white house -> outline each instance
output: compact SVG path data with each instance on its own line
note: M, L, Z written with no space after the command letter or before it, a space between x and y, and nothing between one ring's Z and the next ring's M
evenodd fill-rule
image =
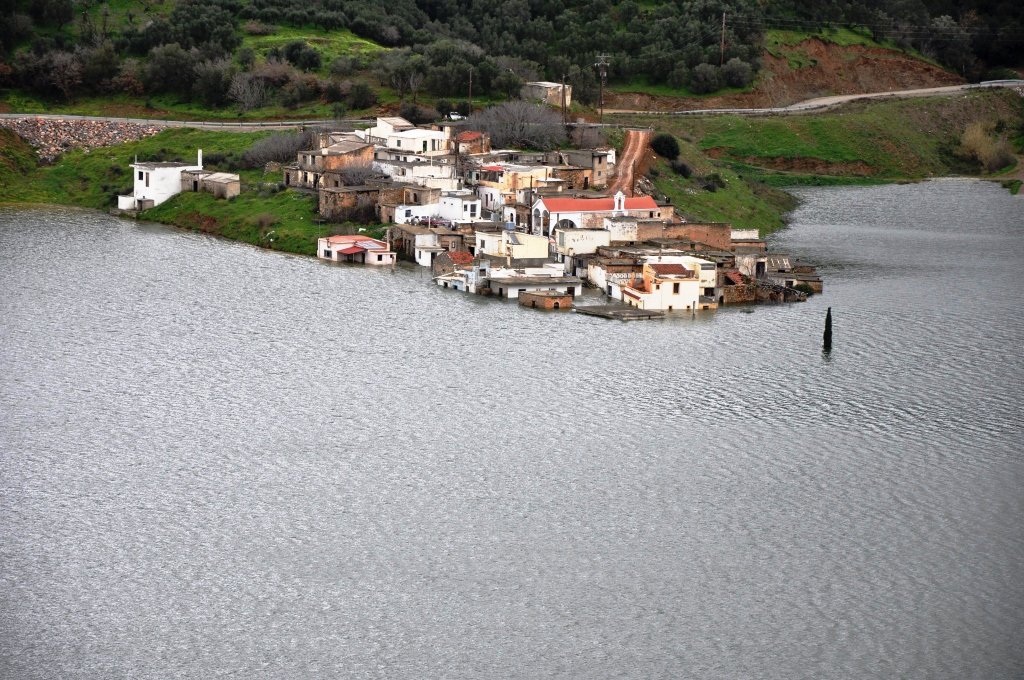
M318 239L317 258L338 262L352 262L378 266L395 264L396 254L388 248L388 244L382 241L358 234L352 235L335 235Z
M700 281L695 271L680 264L659 264L645 263L643 267L642 278L621 287L622 299L626 304L647 310L665 310L669 311L694 310L698 308L701 294Z
M182 191L182 171L202 171L202 150L199 149L196 165L180 162L136 162L132 164L134 183L134 188L131 194L118 197L118 208L122 210L144 210L159 205Z
M456 174L454 165L443 162L391 160L387 158L375 157L372 163L373 169L387 176L399 181L413 183L426 187L452 190L460 188L461 183Z
M551 234L555 227L570 228L604 228L604 217L628 216L643 219L661 219L661 210L651 196L628 198L620 191L612 197L603 198L578 198L544 197L538 199L532 206L533 232Z
M393 153L398 152L408 152L420 156L433 156L446 155L450 153L445 133L441 131L415 128L394 132L387 136L386 148Z
M383 117L377 118L375 126L370 128L365 131L365 137L368 142L385 145L389 136L397 132L411 129L416 127L412 123L403 118L397 117Z
M578 255L591 254L596 253L598 247L609 246L611 241L609 231L605 229L556 229L554 234L555 246L555 251L558 261L563 262L568 258Z
M575 296L582 295L582 281L576 276L564 276L564 272L552 267L529 267L516 269L502 268L491 268L486 278L488 284L491 291L501 297L517 299L521 293L539 291L555 291Z
M480 201L471 191L460 190L442 192L439 202L426 204L400 204L395 207L394 223L406 224L429 218L439 218L448 220L452 222L473 222L482 220L481 213Z
M499 230L501 231L476 232L476 255L483 254L500 257L509 257L513 259L547 259L549 255L549 238L508 230Z

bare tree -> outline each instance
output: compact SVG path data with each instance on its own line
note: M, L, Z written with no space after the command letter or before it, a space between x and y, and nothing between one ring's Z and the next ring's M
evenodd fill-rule
M378 175L370 163L360 163L347 166L339 170L338 173L345 186L356 186L364 184L366 180Z
M73 54L65 52L56 52L51 56L49 78L55 87L65 96L66 100L70 102L78 86L81 82L82 70L81 65Z
M417 71L411 71L408 77L409 90L413 97L414 103L417 99L417 94L425 79L425 74Z
M243 113L262 106L267 102L267 89L264 80L249 73L239 73L232 78L227 95L239 104Z
M512 100L486 109L473 115L468 119L466 128L487 133L491 139L492 145L498 148L521 147L545 150L550 149L565 141L566 133L559 114L547 107L521 100Z

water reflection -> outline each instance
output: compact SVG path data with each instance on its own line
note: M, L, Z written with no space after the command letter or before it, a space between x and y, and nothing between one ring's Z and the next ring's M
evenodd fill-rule
M552 315L431 287L418 271L340 267L82 211L3 209L0 245L0 577L2 584L0 675L27 678L198 675L492 677L1017 677L1021 666L1022 530L1020 439L1022 296L1014 276L1024 253L1022 202L988 184L949 182L907 186L806 190L793 227L773 239L772 247L818 264L828 292L805 303L625 325L572 314ZM835 349L822 357L822 318L835 307Z

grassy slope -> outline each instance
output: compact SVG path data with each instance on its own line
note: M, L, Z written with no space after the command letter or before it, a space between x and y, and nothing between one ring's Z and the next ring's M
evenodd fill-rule
M832 112L794 116L761 117L727 116L661 117L638 116L634 123L652 125L685 138L695 139L697 147L739 167L793 169L804 174L859 175L879 179L904 179L947 174L951 168L950 155L967 125L975 121L988 121L1014 129L1024 121L1024 99L1009 91L970 92L953 97L854 102Z
M52 166L38 166L34 152L15 134L0 129L0 202L20 202L65 204L105 210L111 207L114 194L130 192L132 185L130 165L137 154L142 161L162 152L164 159L193 159L197 148L202 148L205 155L243 150L266 133L243 133L174 129L140 141L88 152L76 151L64 155ZM290 191L254 191L245 191L233 200L217 200L208 194L181 194L142 214L142 218L199 230L273 249L314 255L317 235L348 231L350 227L336 224L318 225L315 195ZM264 177L261 170L241 172L243 184L280 182L280 175ZM380 228L370 228L369 233L379 235Z
M785 227L783 215L795 207L796 201L790 194L742 176L727 167L718 167L708 159L693 145L683 141L680 145L682 158L695 172L688 180L674 173L664 161L659 159L650 174L657 189L676 205L678 211L693 221L728 221L738 228L757 228L763 234ZM727 186L712 192L706 190L702 178L717 172Z

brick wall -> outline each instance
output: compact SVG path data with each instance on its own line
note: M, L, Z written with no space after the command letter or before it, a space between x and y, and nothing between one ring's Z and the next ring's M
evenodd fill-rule
M731 223L684 223L667 225L664 230L664 238L686 238L709 245L718 250L727 251L731 250Z

